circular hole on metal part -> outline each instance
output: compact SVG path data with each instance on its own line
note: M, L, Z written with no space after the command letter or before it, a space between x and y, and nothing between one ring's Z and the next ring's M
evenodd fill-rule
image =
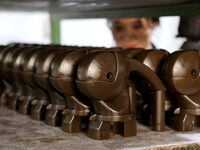
M191 75L195 76L197 73L197 72L194 68L191 72Z
M113 77L113 73L112 72L108 72L106 75L107 79L111 80Z

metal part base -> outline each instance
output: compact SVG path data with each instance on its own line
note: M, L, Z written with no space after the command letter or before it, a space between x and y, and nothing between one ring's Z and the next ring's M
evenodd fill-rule
M6 97L4 91L2 94L1 92L0 101L0 106L4 106L8 104L7 103Z
M19 101L18 105L19 103L18 108L19 108L18 112L21 114L25 115L29 115L31 111L31 101L23 100L24 101Z
M88 135L91 138L101 140L105 139L109 139L110 135L110 130L111 122L101 121L95 120L91 120L89 124ZM116 134L120 134L125 137L134 136L136 136L136 121L134 120L129 120L131 121L121 122L114 122L113 125L113 132Z
M32 105L31 110L31 118L35 120L45 120L46 108L47 105Z
M61 126L62 118L62 112L63 110L62 110L51 109L47 110L45 117L45 121L48 125L55 126Z
M83 127L87 128L88 126L89 121L89 117L87 116L83 116L69 115L65 115L64 117L63 115L62 125L62 129L66 132L73 133L80 132L83 124L86 125Z
M175 115L172 122L173 128L178 131L192 131L194 127L195 117L194 115L190 115L185 113L181 113L176 115Z
M7 107L13 110L17 110L18 108L17 109L18 103L18 97L9 97L9 99L7 103L9 103L7 105L9 106Z

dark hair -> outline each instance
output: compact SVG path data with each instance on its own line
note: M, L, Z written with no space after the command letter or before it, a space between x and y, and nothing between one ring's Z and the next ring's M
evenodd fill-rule
M159 25L159 17L152 17L154 18L150 18L153 22L157 22ZM112 25L112 19L108 19L107 23L110 28Z
M176 37L185 37L189 40L193 40L196 41L200 40L200 26L199 19L200 21L200 16L195 16L197 17L182 17L181 16L179 25L178 30L178 36Z
M151 18L153 22L158 22L159 24L159 17L153 17L155 18Z

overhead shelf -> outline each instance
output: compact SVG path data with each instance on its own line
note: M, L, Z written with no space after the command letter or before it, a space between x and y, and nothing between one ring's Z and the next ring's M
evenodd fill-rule
M68 19L89 18L117 18L140 17L149 17L168 16L172 16L177 15L181 16L192 15L192 16L196 15L200 15L200 0L0 0L0 11L20 11L33 12L37 11L48 12L50 13L51 25L51 35L52 43L56 44L60 44L60 19Z
M0 10L11 11L41 11L50 12L53 20L57 20L67 18L110 18L133 17L143 17L141 16L148 17L164 16L179 15L200 15L200 0L55 0L57 1L49 0L0 0Z

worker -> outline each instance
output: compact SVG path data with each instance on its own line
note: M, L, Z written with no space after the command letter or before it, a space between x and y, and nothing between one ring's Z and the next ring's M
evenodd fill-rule
M117 47L128 48L139 48L150 49L155 48L155 47L151 40L151 36L154 29L154 28L158 26L159 22L159 18L128 18L124 19L116 19L109 21L109 25L111 29L113 36L114 39Z

